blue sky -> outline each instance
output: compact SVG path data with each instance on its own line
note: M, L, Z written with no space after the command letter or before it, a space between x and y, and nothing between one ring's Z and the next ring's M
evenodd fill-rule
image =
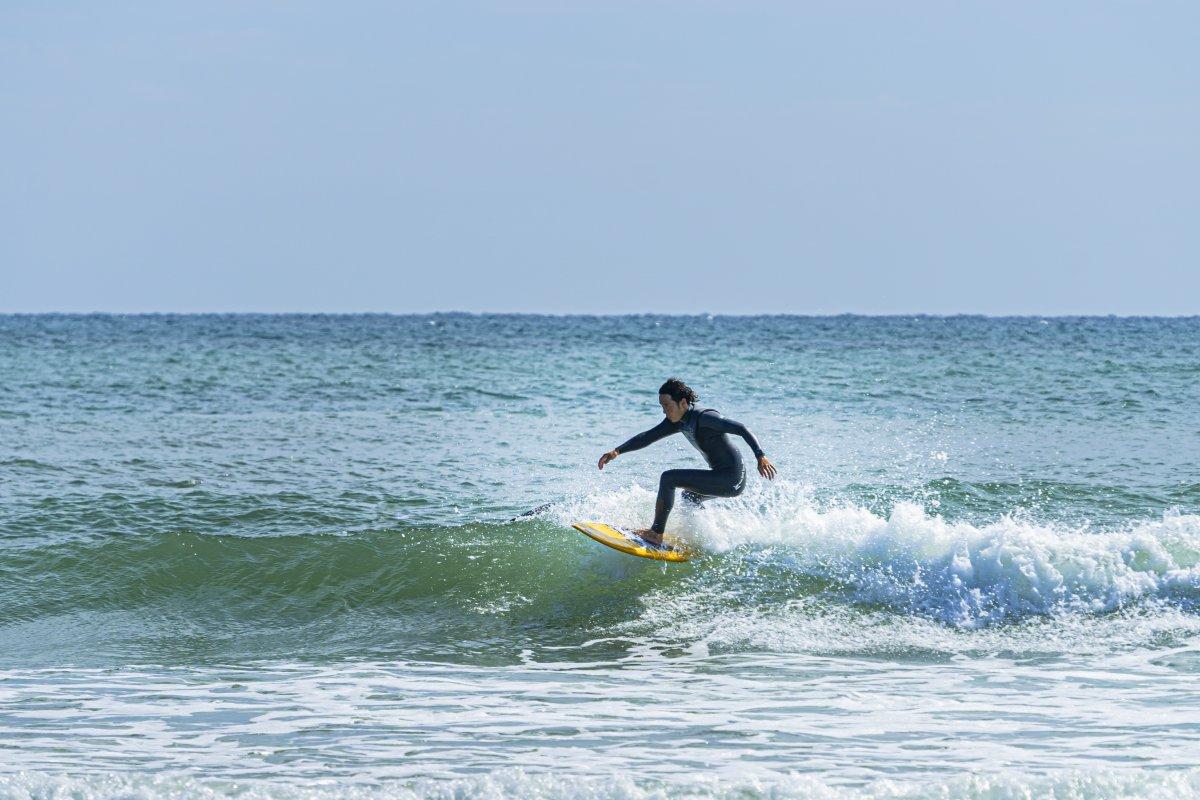
M48 3L8 1L0 9L0 311L521 311L563 313L783 313L1194 314L1200 308L1200 4L1120 2L505 2L358 2Z

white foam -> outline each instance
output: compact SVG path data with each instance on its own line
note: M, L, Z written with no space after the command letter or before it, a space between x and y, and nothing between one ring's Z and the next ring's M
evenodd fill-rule
M1200 769L1160 770L1144 769L1057 771L1045 775L1009 774L962 775L938 780L878 780L863 786L830 785L806 774L788 773L775 780L719 777L711 773L696 773L675 783L637 781L626 775L586 777L568 774L528 774L518 769L499 770L479 777L354 786L343 781L317 779L302 785L262 781L216 781L176 775L102 774L73 777L25 772L0 776L0 800L220 800L227 797L248 800L453 800L470 797L482 800L711 800L764 798L776 800L844 798L910 800L922 798L999 800L1035 797L1098 800L1112 798L1168 800L1196 797L1200 790Z
M856 603L921 615L958 626L974 627L1042 615L1109 612L1148 600L1194 601L1200 597L1200 516L1172 513L1119 530L1097 530L1032 523L1007 515L986 524L947 521L912 503L900 503L887 518L856 506L820 508L806 489L785 483L673 515L669 527L711 554L729 557L753 556L752 562L824 583ZM598 518L624 525L644 525L653 503L652 493L633 485L620 490L581 498L557 512L565 519Z
M1107 615L1073 613L1033 618L1002 626L954 626L930 618L873 610L863 610L802 598L771 608L712 609L708 591L674 594L662 590L645 596L646 612L630 625L640 631L647 626L659 642L683 643L696 655L743 650L837 656L888 656L907 653L933 653L947 655L1027 657L1046 656L1094 657L1143 648L1158 648L1200 636L1200 616L1172 608L1138 608Z

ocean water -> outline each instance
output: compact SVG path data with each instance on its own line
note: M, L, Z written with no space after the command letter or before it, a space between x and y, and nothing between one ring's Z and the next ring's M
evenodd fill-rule
M861 798L1190 797L1200 792L1200 319L444 316L0 316L0 798ZM668 527L703 551L688 565L663 565L611 552L569 529L573 519L647 525L659 471L702 463L679 436L596 469L598 455L659 420L656 387L671 374L686 378L707 405L752 427L780 472L774 483L752 477L745 495L675 512Z

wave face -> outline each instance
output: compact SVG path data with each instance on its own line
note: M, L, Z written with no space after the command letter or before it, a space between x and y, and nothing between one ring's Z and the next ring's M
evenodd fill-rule
M4 549L0 569L15 577L0 594L12 637L5 641L9 658L55 652L64 644L29 632L73 620L100 639L74 657L84 662L111 654L142 661L196 657L186 649L173 654L177 630L211 639L206 658L282 657L299 650L314 658L360 654L410 656L415 652L469 659L485 648L491 658L510 659L529 647L575 644L662 618L664 630L708 631L715 620L765 618L761 627L777 632L783 610L805 609L813 618L844 613L848 630L858 615L873 613L895 616L894 624L967 630L1083 616L1102 617L1115 612L1189 614L1200 599L1200 516L1175 513L1117 530L1070 529L1005 517L990 523L949 522L912 503L898 503L887 517L858 506L819 508L805 490L783 483L710 508L681 512L672 525L703 554L687 566L665 569L612 554L570 530L569 520L597 518L634 526L653 497L638 487L583 497L552 507L536 518L508 523L366 531L310 536L215 536L194 532L104 537ZM796 644L752 635L747 640L789 650Z
M438 316L0 316L0 723L0 796L227 795L238 781L248 796L321 796L320 780L366 795L499 797L1166 796L1194 793L1194 713L1200 669L1200 319L578 317ZM660 470L699 463L679 436L596 469L598 455L659 418L654 390L670 374L683 374L711 406L753 428L781 472L773 484L753 478L745 495L676 510L668 527L702 552L686 566L646 562L611 552L569 529L579 518L645 526Z

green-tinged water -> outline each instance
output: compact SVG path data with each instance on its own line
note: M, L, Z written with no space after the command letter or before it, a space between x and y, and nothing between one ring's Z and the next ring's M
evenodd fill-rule
M433 316L0 316L0 797L486 797L503 798L1196 796L1200 787L1200 319ZM669 526L703 552L687 565L663 565L613 553L569 529L573 519L648 524L659 471L702 463L679 436L596 469L598 455L661 418L655 390L668 375L684 376L708 405L752 428L781 473L773 484L753 477L744 496L675 512Z

